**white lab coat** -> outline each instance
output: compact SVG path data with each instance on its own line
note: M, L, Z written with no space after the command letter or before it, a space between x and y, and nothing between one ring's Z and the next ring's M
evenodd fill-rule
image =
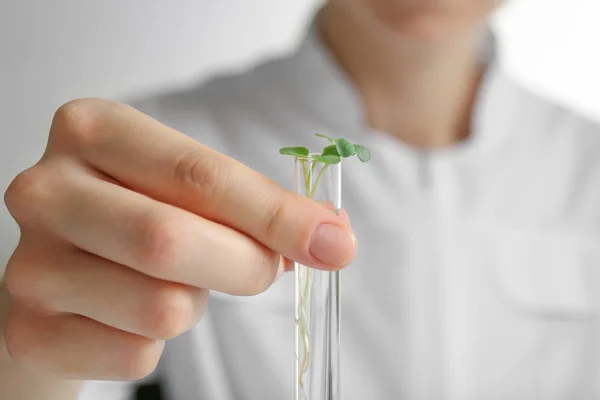
M343 167L343 206L348 210L360 243L356 260L343 274L342 345L344 400L426 399L431 400L583 400L600 398L600 331L598 308L600 301L600 128L592 122L529 92L505 74L498 59L492 59L477 101L470 141L442 151L420 151L365 125L360 98L320 43L313 28L296 53L261 65L248 73L220 77L200 87L150 98L135 105L159 120L239 160L291 189L293 176L292 159L278 155L279 147L299 144L324 145L313 133L347 137L371 148L373 156L370 164L347 161ZM208 315L194 330L168 343L160 369L172 400L280 400L293 398L294 370L293 274L286 275L263 295L240 299L213 292ZM88 383L80 399L110 398L99 390L108 384Z

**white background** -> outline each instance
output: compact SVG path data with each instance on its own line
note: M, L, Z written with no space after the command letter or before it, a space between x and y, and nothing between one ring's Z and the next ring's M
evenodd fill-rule
M149 0L37 0L3 1L0 7L0 193L3 193L13 176L36 161L44 148L50 119L54 111L60 104L77 97L103 97L118 98L202 79L222 68L242 68L265 56L284 51L294 44L319 0L173 0L169 1ZM497 23L504 63L513 75L537 91L554 98L600 120L600 23L600 2L596 0L513 0L498 14ZM2 204L0 208L0 270L16 243L18 231Z

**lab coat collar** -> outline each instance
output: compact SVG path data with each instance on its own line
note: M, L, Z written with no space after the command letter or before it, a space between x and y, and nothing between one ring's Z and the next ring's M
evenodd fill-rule
M364 140L365 135L374 134L386 135L369 127L365 117L365 108L357 90L350 78L339 66L333 56L322 42L317 25L317 18L314 18L300 46L290 60L291 68L295 71L291 83L296 86L296 92L305 97L303 103L311 114L346 137L357 140ZM477 148L489 148L493 139L487 137L490 109L494 109L494 112L502 111L502 107L497 107L499 101L506 103L506 92L499 96L497 87L502 79L498 66L497 47L496 36L490 27L486 26L482 31L482 38L479 59L487 67L478 93L474 111L471 136L464 143L434 153L444 154L472 152ZM394 139L395 146L404 147L404 151L409 152L414 150ZM498 114L492 119L497 123L503 120ZM498 132L497 125L493 130Z

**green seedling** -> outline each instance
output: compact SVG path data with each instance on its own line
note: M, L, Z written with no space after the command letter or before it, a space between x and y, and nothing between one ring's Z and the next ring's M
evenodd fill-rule
M280 154L294 156L302 162L306 197L314 200L316 191L327 168L331 165L339 164L342 159L351 157L355 155L361 162L366 163L371 159L371 153L364 145L354 144L343 138L334 139L321 133L315 135L326 140L330 143L319 153L311 153L308 148L299 146L295 147L287 147L280 149ZM303 286L298 281L299 304L297 324L300 332L300 339L303 344L303 353L298 373L298 386L305 399L304 376L308 369L310 353L309 349L310 343L307 316L310 305L310 296L313 272L312 268L306 268L306 279ZM315 171L319 171L313 184L313 178Z

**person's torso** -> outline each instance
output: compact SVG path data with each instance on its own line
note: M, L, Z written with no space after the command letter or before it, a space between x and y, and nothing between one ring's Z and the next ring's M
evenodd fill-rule
M348 211L359 240L356 261L342 273L342 391L344 400L384 399L471 400L591 399L600 396L600 327L598 318L600 263L600 159L595 155L600 145L600 130L589 122L524 90L494 66L480 94L470 141L451 149L427 152L411 148L360 123L361 114L351 92L329 68L319 51L310 46L291 58L267 64L244 76L219 78L199 90L162 96L146 104L146 110L157 119L235 158L291 189L293 182L293 161L278 154L279 147L295 145L321 146L314 133L350 137L372 149L372 161L364 166L351 160L343 164L343 207ZM292 399L294 386L294 276L288 273L265 293L254 297L234 297L212 292L208 314L194 330L168 343L162 368L172 400Z

